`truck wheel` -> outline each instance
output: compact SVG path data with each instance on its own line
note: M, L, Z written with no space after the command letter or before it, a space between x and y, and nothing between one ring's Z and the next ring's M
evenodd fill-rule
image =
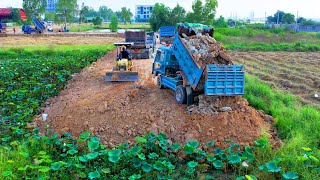
M156 80L157 86L159 89L163 89L164 87L162 84L162 80L161 75L158 75Z
M181 104L185 104L187 99L186 90L182 85L181 85L177 86L177 87L175 91L175 98L177 103Z

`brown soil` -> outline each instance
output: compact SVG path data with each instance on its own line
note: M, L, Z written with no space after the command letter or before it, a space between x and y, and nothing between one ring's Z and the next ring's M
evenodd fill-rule
M140 81L133 83L129 82L125 83L108 83L104 82L105 72L111 69L114 64L115 51L113 51L90 66L84 69L69 82L65 90L62 91L59 96L48 100L47 105L43 110L48 116L47 121L43 122L40 116L35 120L38 126L43 126L46 122L56 131L60 133L67 132L71 132L77 136L84 130L90 130L97 136L103 139L101 141L111 147L126 141L132 141L136 135L143 135L151 131L157 133L164 132L172 142L177 142L184 143L191 140L198 140L202 143L209 141L215 141L217 146L224 147L228 144L223 141L227 139L246 145L252 144L252 142L260 137L262 132L269 131L270 124L273 120L272 117L265 115L261 112L249 107L246 101L240 98L235 102L240 106L228 112L216 112L212 114L202 114L194 112L190 115L185 105L180 105L175 102L172 91L167 89L161 90L156 88L151 72L152 60L135 60L134 63L138 68Z
M52 45L73 45L94 44L111 44L118 41L122 41L122 39L120 38L105 37L95 36L86 36L88 37L82 36L75 37L51 36L47 37L39 36L40 37L34 36L9 36L1 38L0 42L0 46L22 46L47 45L45 46Z

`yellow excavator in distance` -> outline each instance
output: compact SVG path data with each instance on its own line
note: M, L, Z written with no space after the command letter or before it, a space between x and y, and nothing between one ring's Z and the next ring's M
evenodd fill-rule
M108 82L131 82L138 81L139 77L138 78L138 73L134 68L132 60L132 56L127 52L132 52L130 51L126 51L126 49L130 49L131 47L134 43L132 42L118 42L113 44L117 47L117 54L115 67L110 71L106 72L106 76L105 81Z

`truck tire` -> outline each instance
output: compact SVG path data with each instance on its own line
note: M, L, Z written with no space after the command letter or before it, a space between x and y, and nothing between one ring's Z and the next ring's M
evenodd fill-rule
M157 74L157 79L156 80L157 86L159 89L163 89L164 87L162 84L162 79L160 73L158 76Z
M185 104L187 100L187 98L186 89L181 85L177 86L177 87L175 91L175 98L177 103L181 104Z

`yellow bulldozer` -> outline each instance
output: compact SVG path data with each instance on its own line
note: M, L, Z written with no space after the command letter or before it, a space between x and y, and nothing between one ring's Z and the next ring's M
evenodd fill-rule
M106 72L106 76L105 81L108 82L131 82L138 81L139 77L138 78L138 73L133 65L132 58L130 54L128 53L127 49L131 48L131 46L135 43L125 42L119 42L114 44L117 48L117 54L115 66L111 71Z

